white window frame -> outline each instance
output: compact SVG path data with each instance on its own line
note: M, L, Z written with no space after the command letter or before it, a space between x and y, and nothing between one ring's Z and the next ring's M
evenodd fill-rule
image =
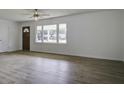
M59 23L61 24L56 24L42 25L37 25L36 28L35 41L35 43L42 43L46 44L47 43L60 44L67 44L67 32L68 28L67 30L67 25L66 23ZM56 42L51 42L47 41L49 42L44 42L43 38L44 40L44 26L51 26L52 25L56 25ZM59 42L59 28L60 30L59 26L63 24L65 24L66 26L66 42ZM41 30L42 32L41 36L42 36L41 42L37 42L36 37L37 39L36 34L37 36L37 30L38 32L37 27L40 26L41 26ZM49 31L48 32L49 34Z
M67 24L65 23L60 23L62 24L58 24L58 43L61 44L67 44ZM59 32L60 30L60 25L65 25L66 28L64 29L66 30L65 33L65 42L60 42L59 38L60 34Z
M36 26L35 39L35 43L42 43L43 40L41 38L41 42L40 39L38 42L37 39L37 35L38 31L42 31L40 32L43 33L42 27L43 29L42 25L38 25ZM41 30L38 30L37 27L40 26L41 28ZM42 38L42 33L41 36Z
M55 30L56 36L55 35L56 39L54 42L53 42L49 40L50 36L49 33L50 33L49 29L47 33L49 34L47 34L48 38L49 41L44 41L44 39L43 39L43 43L57 43L57 24L52 24L54 25L47 25L43 25L43 32L44 33L44 30L45 26L47 27L48 26L48 27L51 26L55 26ZM44 34L43 35L44 38Z

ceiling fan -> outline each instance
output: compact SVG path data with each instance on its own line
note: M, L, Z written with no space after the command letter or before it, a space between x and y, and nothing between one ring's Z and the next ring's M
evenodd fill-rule
M38 9L35 9L33 10L33 13L29 14L28 15L33 15L31 17L28 18L33 18L35 21L39 20L41 17L44 17L44 16L50 16L49 14L46 14L46 13L42 13L38 11ZM27 14L26 15L27 15Z

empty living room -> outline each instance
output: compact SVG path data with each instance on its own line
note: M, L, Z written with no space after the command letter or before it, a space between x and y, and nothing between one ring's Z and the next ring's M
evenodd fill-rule
M124 82L124 38L123 36L124 32L122 32L124 29L124 10L106 9L0 9L0 70L0 83L3 84L123 84Z
M2 0L0 3L0 93L124 93L124 2L121 0L58 0Z

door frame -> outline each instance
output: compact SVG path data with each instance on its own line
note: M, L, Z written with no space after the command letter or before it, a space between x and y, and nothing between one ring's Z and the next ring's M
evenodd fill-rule
M29 50L27 51L30 51L30 26L23 26L22 29L22 49L24 52L24 31L23 33L24 28L28 28L29 30Z

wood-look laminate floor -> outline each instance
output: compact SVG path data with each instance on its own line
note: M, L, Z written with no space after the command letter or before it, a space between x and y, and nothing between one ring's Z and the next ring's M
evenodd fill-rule
M115 83L113 84L120 83L124 83L124 62L118 61L104 60L88 58L83 58L79 57L69 56L60 55L43 53L29 52L17 51L19 52L6 53L0 54L0 83L3 84L87 84L85 83L94 84L102 84L106 83L110 84Z

